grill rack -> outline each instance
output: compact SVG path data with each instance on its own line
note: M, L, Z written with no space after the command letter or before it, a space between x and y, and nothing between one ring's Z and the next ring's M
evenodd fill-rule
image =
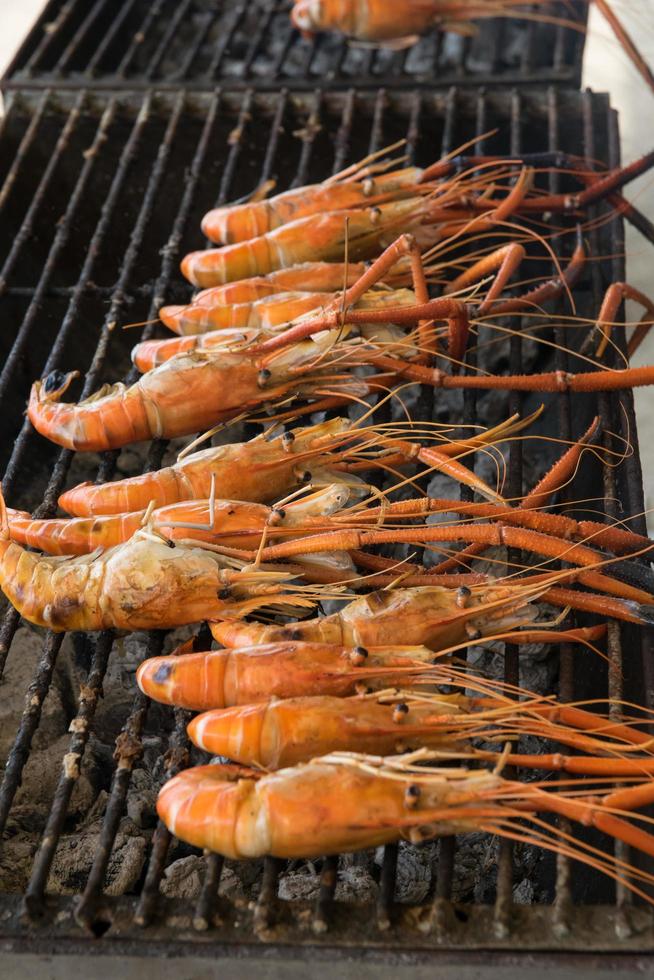
M3 87L86 86L132 89L145 86L210 88L216 84L277 90L280 86L305 88L328 83L332 89L340 87L492 84L557 85L580 86L587 2L579 0L554 5L553 13L580 21L580 30L515 18L483 21L475 38L433 32L411 49L402 51L356 47L335 35L303 40L289 22L290 0L152 0L125 0L117 14L113 0L51 0L5 74Z
M1 140L12 149L1 172L0 209L17 234L1 259L0 298L7 322L19 323L0 380L6 493L11 502L50 517L66 479L76 482L79 457L52 447L35 435L20 413L32 378L49 369L80 366L85 372L84 395L127 369L130 338L106 325L151 314L168 298L190 294L175 269L180 255L199 244L199 216L213 203L237 197L274 173L294 174L292 185L319 178L353 160L406 134L410 154L420 164L497 125L501 134L484 146L484 152L563 149L593 157L608 143L610 166L617 163L616 119L604 96L550 90L543 95L502 91L283 94L278 100L262 93L145 93L10 93ZM148 706L139 695L125 724L98 853L81 901L44 895L49 865L63 829L76 771L73 761L84 753L107 666L114 653L112 633L104 633L88 643L89 671L76 711L68 752L26 895L0 895L0 948L7 950L141 952L208 955L259 955L254 933L268 941L274 962L337 948L340 956L405 951L411 964L435 948L456 951L473 963L476 950L543 950L636 952L652 948L653 920L650 910L633 906L627 894L618 893L615 904L574 905L569 862L556 863L556 897L550 906L519 907L511 902L511 846L502 846L495 904L457 908L449 901L456 862L453 842L442 842L434 901L419 914L393 907L396 849L386 847L377 910L333 903L335 859L324 862L320 897L314 906L281 902L276 897L280 863L267 860L261 894L251 913L215 899L223 861L207 857L205 883L196 906L157 893L170 839L162 826L155 833L144 883L138 898L113 899L101 894L105 866L116 832ZM0 790L0 826L5 826L62 644L61 635L47 634ZM619 697L624 675L625 695L652 706L651 655L641 632L616 626L609 643L610 670L592 679ZM600 396L599 408L610 429L629 436L635 451L615 474L606 468L601 475L607 495L625 501L625 514L644 510L631 392ZM580 287L580 310L596 310L606 282L623 276L619 257L596 263ZM172 773L186 761L185 712L175 713L167 765ZM548 399L561 436L579 434L582 418L571 417L568 395ZM615 221L594 233L596 254L621 255L621 225ZM583 697L585 678L573 677L571 653L561 655L561 695ZM19 619L10 608L0 626L0 669L4 668ZM99 459L98 479L109 479L120 461L120 453L107 453ZM522 484L520 453L512 448L509 463L511 493ZM144 468L159 467L166 446L157 441L148 448ZM509 371L520 371L522 340L511 341ZM159 653L162 637L155 633L143 642L143 656ZM507 651L507 678L518 671L515 651ZM575 399L575 408L595 412L594 399ZM606 891L594 883L594 900L606 901ZM85 945L86 927L103 940ZM470 417L475 405L468 399L463 411ZM522 407L512 394L509 410Z

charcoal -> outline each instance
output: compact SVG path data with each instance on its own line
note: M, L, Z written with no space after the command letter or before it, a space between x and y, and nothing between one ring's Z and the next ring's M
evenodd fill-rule
M168 897L195 899L200 893L205 872L205 862L201 857L189 856L177 860L166 867L160 885L160 892Z
M407 842L401 841L398 847L397 868L394 898L397 902L415 905L419 904L425 900L430 890L436 853L438 845L434 843L428 843L420 847L411 846ZM381 867L383 856L383 848L379 848L376 855L376 863Z

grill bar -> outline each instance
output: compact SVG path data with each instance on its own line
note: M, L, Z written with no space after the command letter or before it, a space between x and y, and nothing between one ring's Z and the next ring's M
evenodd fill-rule
M98 196L103 159L112 175L89 235L90 246L75 265L72 237L51 264L52 276L43 284L41 263L30 272L31 236L27 236L11 269L0 302L19 304L25 321L36 293L62 311L52 348L45 358L46 370L66 365L87 309L102 310L103 329L86 344L86 394L107 374L117 376L132 338L107 326L123 319L127 306L148 321L172 292L188 295L174 268L185 249L198 246L198 219L208 207L239 196L275 176L281 187L321 178L368 152L406 135L410 155L419 166L470 138L500 126L501 135L480 148L483 152L558 149L599 154L602 146L590 147L588 133L610 134L608 109L601 98L549 91L545 97L496 91L399 92L389 89L370 95L353 90L343 93L284 94L276 101L260 93L150 93L144 100L115 93L108 99L97 93L84 103L61 160L76 159L77 182L89 161L77 156L79 147L89 147L104 114L112 107L107 136L71 222ZM134 939L142 929L150 942L177 940L180 920L189 924L179 941L189 945L194 929L213 950L218 942L232 946L243 934L234 928L235 915L283 943L311 943L386 948L512 948L518 934L525 949L561 944L566 948L580 948L579 923L585 923L584 948L638 949L652 940L650 911L629 907L619 894L620 936L606 928L617 907L574 903L568 863L559 862L554 905L524 908L513 903L514 865L511 847L501 846L494 901L489 905L465 903L467 921L458 920L460 876L455 840L441 840L437 875L427 904L409 920L398 898L398 871L403 849L385 847L381 862L377 906L360 912L334 899L340 864L335 856L322 862L316 894L298 919L296 905L279 898L280 862L268 862L253 913L238 912L217 894L224 862L209 857L200 891L195 901L172 903L160 895L161 878L171 854L169 833L161 825L151 841L144 885L137 897L114 899L102 891L148 721L148 701L138 695L125 713L98 843L74 920L59 915L71 902L48 895L48 878L66 822L74 772L96 723L99 693L116 652L106 633L95 642L86 693L75 705L73 729L26 893L32 936L80 938L89 929L111 944L116 934ZM5 826L62 646L62 637L47 633L0 792L0 825ZM17 413L12 421L20 435L7 467L11 494L20 493L33 444L45 448ZM30 108L39 106L44 95L25 91L14 95L5 134L18 154L30 124ZM44 480L40 513L51 514L70 468L77 479L78 457L63 451ZM594 309L608 278L620 272L620 265L603 263L580 287L580 309ZM20 946L26 934L15 899L0 894L0 934ZM186 713L176 712L166 760L170 774L187 760ZM605 397L612 430L633 435L633 414L624 396ZM123 229L126 246L104 269L125 212L124 196L133 183L135 188L134 228ZM557 433L579 434L567 400L555 395L548 406ZM614 636L610 647L613 675L598 677L605 690L617 691L623 651ZM19 619L10 611L0 630L0 652L8 653ZM461 422L473 421L485 395L469 393L462 399ZM509 478L520 493L526 479L519 453L512 451ZM605 227L598 232L598 251L615 255L620 242ZM111 478L122 457L114 452L101 458L99 479ZM153 442L145 461L145 469L159 467L167 446ZM58 112L59 135L76 101L60 93ZM4 203L9 216L23 176L19 167ZM162 637L153 634L142 643L144 657L162 651ZM516 370L524 353L521 341L512 341L509 370ZM421 410L439 411L431 389L421 401ZM157 204L171 199L172 232ZM51 254L60 233L43 223ZM22 393L42 366L28 363ZM616 497L622 492L627 466L616 473ZM40 333L29 327L29 354ZM39 133L53 110L45 103ZM150 266L159 249L162 256L158 273ZM633 675L624 694L632 698Z
M80 205L98 155L112 121L115 105L112 100L103 114L93 143L89 150L83 167L60 224L41 277L22 325L0 375L0 405L5 398L41 306L43 290L47 288L61 254L67 243L72 230L72 219ZM33 233L34 220L60 158L79 118L85 96L81 96L75 109L68 118L49 169L44 175L39 189L0 275L0 291L29 236Z
M579 20L581 31L517 18L482 21L474 38L435 33L422 39L411 50L362 49L333 34L303 40L289 21L290 0L264 0L260 3L194 0L127 0L117 12L108 0L51 0L5 76L4 87L40 87L55 81L59 87L84 85L100 88L145 88L152 82L173 90L182 78L185 86L204 90L218 83L238 88L278 89L280 85L303 89L327 79L331 89L353 85L359 88L386 84L393 87L484 84L544 85L549 83L576 86L580 81L586 7L584 0L560 3L553 9L563 17Z

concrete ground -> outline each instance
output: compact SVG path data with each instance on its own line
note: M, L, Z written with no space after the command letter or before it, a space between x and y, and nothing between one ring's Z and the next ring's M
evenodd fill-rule
M613 106L620 112L623 161L630 161L654 147L654 93L650 91L627 59L598 11L594 7L591 11L584 67L584 85L599 91L610 91ZM45 0L0 0L0 74L8 63L16 49L45 4ZM654 67L654 0L612 0L614 8L633 37L650 66ZM646 506L654 509L654 388L636 390L636 396L641 448L646 486ZM628 282L654 297L654 251L636 231L627 226L627 260ZM650 218L654 218L654 174L648 174L630 186L626 195ZM654 330L634 359L634 364L654 363ZM654 528L654 513L649 524Z

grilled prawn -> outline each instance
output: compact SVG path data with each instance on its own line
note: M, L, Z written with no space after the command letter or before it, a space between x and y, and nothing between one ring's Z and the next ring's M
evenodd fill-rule
M264 533L268 540L295 530L298 535L311 533L311 529L323 527L327 517L346 505L352 490L345 484L335 484L278 508L243 501L215 499L182 502L155 509L147 508L130 513L62 519L33 519L29 514L8 509L9 528L11 540L54 555L76 555L87 554L99 548L105 550L129 540L149 517L152 526L168 540L196 540L228 547L257 547Z
M70 558L55 558L28 551L10 539L4 501L0 501L2 508L2 527L0 531L0 587L21 615L30 622L57 631L115 629L166 629L197 622L213 615L240 616L263 606L291 610L294 606L311 607L311 601L288 592L289 575L263 569L243 570L212 552L200 548L169 545L147 528L137 531L127 542L105 552Z
M526 167L515 184L503 198L491 199L486 195L473 196L475 189L482 186L488 190L489 176L468 179L469 198L465 196L456 180L430 194L428 185L423 186L424 195L374 206L318 213L283 224L254 238L217 248L189 253L181 262L182 273L192 284L201 288L220 285L249 277L263 275L309 261L342 262L347 242L348 255L355 261L373 257L394 241L400 231L420 233L422 244L433 243L474 221L475 231L481 232L508 218L525 201L533 173Z
M220 755L239 763L271 770L298 764L335 751L373 752L384 756L422 747L450 750L465 749L474 755L470 739L497 744L519 735L540 736L599 756L591 760L576 757L510 756L507 763L599 775L654 774L654 756L649 735L631 724L617 723L604 714L554 702L523 691L519 702L505 697L500 688L494 693L493 684L467 675L463 684L486 691L482 697L394 690L345 698L325 696L299 697L210 710L193 718L187 729L193 744L213 755Z
M281 329L311 311L331 305L341 297L336 291L326 292L288 292L247 303L210 305L208 301L200 302L195 301L188 306L171 308L176 311L172 316L169 312L160 311L161 320L174 332L182 336L214 333L218 335L234 328L270 330ZM371 309L376 310L408 305L415 301L415 295L408 289L373 291L364 295L355 305L355 309Z
M383 644L424 645L433 650L439 650L471 638L476 638L524 625L537 617L536 609L528 603L537 593L534 587L518 583L506 586L499 581L497 585L452 589L439 585L379 591L354 599L339 612L283 626L242 623L212 622L211 628L214 639L227 646L281 642L306 642L368 647Z
M296 0L290 15L294 26L307 36L324 31L337 31L359 42L404 47L415 43L421 35L434 28L465 34L474 33L474 20L504 16L526 16L537 19L539 14L532 11L525 13L523 0L428 0L403 0L400 5L394 0ZM581 24L569 21L569 26L582 28ZM549 0L536 0L543 6ZM541 17L547 18L546 10Z
M453 457L499 442L527 427L537 414L521 420L516 416L471 438L441 443L435 448L389 436L382 430L362 428L346 419L334 418L310 427L298 428L273 436L263 434L247 442L208 448L194 453L159 471L102 485L84 483L62 494L58 503L67 513L77 516L117 514L146 508L152 502L156 508L177 502L209 497L213 479L215 497L262 503L276 501L305 484L315 487L344 482L343 468L347 469L359 450L368 449L365 459L351 463L360 469L393 463L404 460L421 462L471 486L483 496L496 501L501 498ZM351 495L366 490L366 486L353 472L346 479Z
M265 775L236 765L212 765L186 770L167 782L159 793L157 812L173 834L197 847L210 849L233 859L257 858L268 855L289 859L312 858L382 845L403 839L417 842L447 834L483 831L538 844L548 849L565 852L623 882L651 902L635 882L653 883L654 877L610 856L574 846L569 835L537 820L525 827L531 814L554 813L607 832L648 854L654 854L654 837L625 818L629 812L648 805L654 798L654 784L646 776L634 777L634 785L614 790L609 780L595 783L585 792L566 793L564 788L538 782L524 783L502 777L497 768L492 771L437 766L444 757L425 751L409 756L386 758L345 753L328 755L304 765Z
M313 479L326 483L337 483L340 476L332 469L342 458L338 451L351 423L347 419L335 418L312 426L296 428L274 436L259 435L246 442L210 447L185 456L172 465L134 477L103 484L83 483L63 493L58 501L61 508L73 516L109 515L144 510L152 502L157 508L183 501L190 501L209 497L213 480L214 492L217 498L263 503L275 501Z
M361 685L379 690L395 683L406 682L430 669L433 653L425 648L401 645L384 645L371 650L313 642L280 642L204 652L193 652L193 641L189 641L170 656L150 658L139 666L136 679L142 691L155 701L201 711L213 708L266 702L273 698L299 697L314 694L328 694L339 698L355 694Z
M37 431L59 445L78 451L101 451L155 438L172 438L198 432L276 399L300 397L315 398L321 383L336 386L341 381L341 390L358 398L369 390L365 383L329 373L329 366L322 368L314 363L331 342L327 333L318 338L294 345L285 352L261 358L251 356L248 352L221 348L180 354L143 375L131 388L121 384L106 386L79 404L63 403L61 398L76 375L55 372L32 386L27 414Z

